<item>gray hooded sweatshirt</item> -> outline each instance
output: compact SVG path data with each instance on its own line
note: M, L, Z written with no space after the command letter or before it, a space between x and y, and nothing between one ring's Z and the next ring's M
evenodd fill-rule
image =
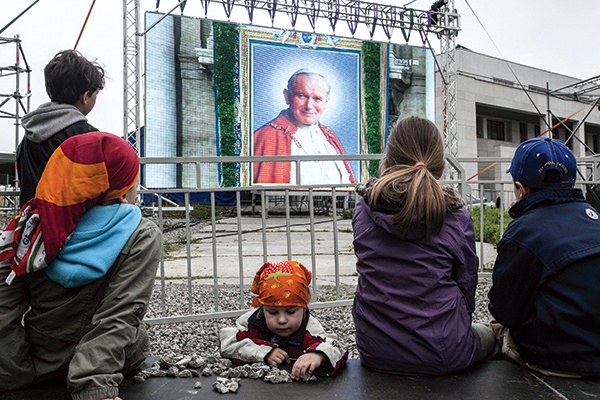
M75 106L68 104L61 104L54 102L49 102L41 105L35 110L25 115L22 119L22 125L26 131L25 136L17 150L17 170L21 188L20 203L21 208L29 200L34 197L37 185L48 160L54 151L63 141L72 136L99 130L88 123L87 119Z

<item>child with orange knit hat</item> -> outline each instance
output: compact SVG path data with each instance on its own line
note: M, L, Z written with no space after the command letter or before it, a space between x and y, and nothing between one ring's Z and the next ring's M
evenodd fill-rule
M251 302L254 308L238 318L235 327L223 328L220 333L220 350L222 355L238 363L248 363L263 362L269 365L293 364L291 372L292 379L305 379L311 374L328 376L338 371L345 362L348 355L347 350L337 339L337 335L326 332L318 320L310 314L308 307L310 299L309 285L313 274L297 261L290 260L276 263L266 263L258 270L252 283L251 292L257 295Z

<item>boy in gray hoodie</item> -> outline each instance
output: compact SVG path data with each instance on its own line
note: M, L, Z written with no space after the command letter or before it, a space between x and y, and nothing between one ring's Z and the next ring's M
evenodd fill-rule
M86 116L95 106L97 94L104 88L105 80L104 70L97 62L88 60L78 52L74 50L65 50L57 53L44 69L45 82L46 90L51 102L42 104L35 110L22 117L22 125L26 130L24 138L19 145L17 151L17 169L19 184L21 188L20 207L24 206L26 202L34 197L39 180L48 160L56 148L67 138L87 132L98 131L95 127L88 123Z

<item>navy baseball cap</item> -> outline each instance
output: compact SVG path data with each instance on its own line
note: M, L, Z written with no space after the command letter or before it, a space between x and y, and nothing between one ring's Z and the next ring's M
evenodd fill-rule
M539 137L520 143L516 150L510 166L506 172L511 174L515 182L518 181L527 187L533 188L556 187L570 188L575 184L577 168L575 155L559 140L546 137ZM560 182L548 183L543 182L546 171L553 169L558 171L560 176Z

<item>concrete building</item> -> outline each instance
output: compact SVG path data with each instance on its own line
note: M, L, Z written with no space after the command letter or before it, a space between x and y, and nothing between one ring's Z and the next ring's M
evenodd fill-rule
M494 57L474 52L464 47L456 46L456 73L457 97L456 114L458 130L458 158L492 157L497 158L511 158L518 143L534 137L558 124L552 131L553 137L564 141L577 157L589 156L600 153L600 108L591 105L600 95L598 88L599 77L585 81L576 78L550 72L552 65L550 60L546 70L510 62ZM511 179L506 174L508 162L498 164L479 175L474 181L497 181ZM441 129L442 119L442 90L441 81L436 73L436 112L438 124ZM463 163L469 178L489 166L490 161ZM500 187L497 183L484 184L487 199L494 199ZM558 123L564 119L564 126Z

